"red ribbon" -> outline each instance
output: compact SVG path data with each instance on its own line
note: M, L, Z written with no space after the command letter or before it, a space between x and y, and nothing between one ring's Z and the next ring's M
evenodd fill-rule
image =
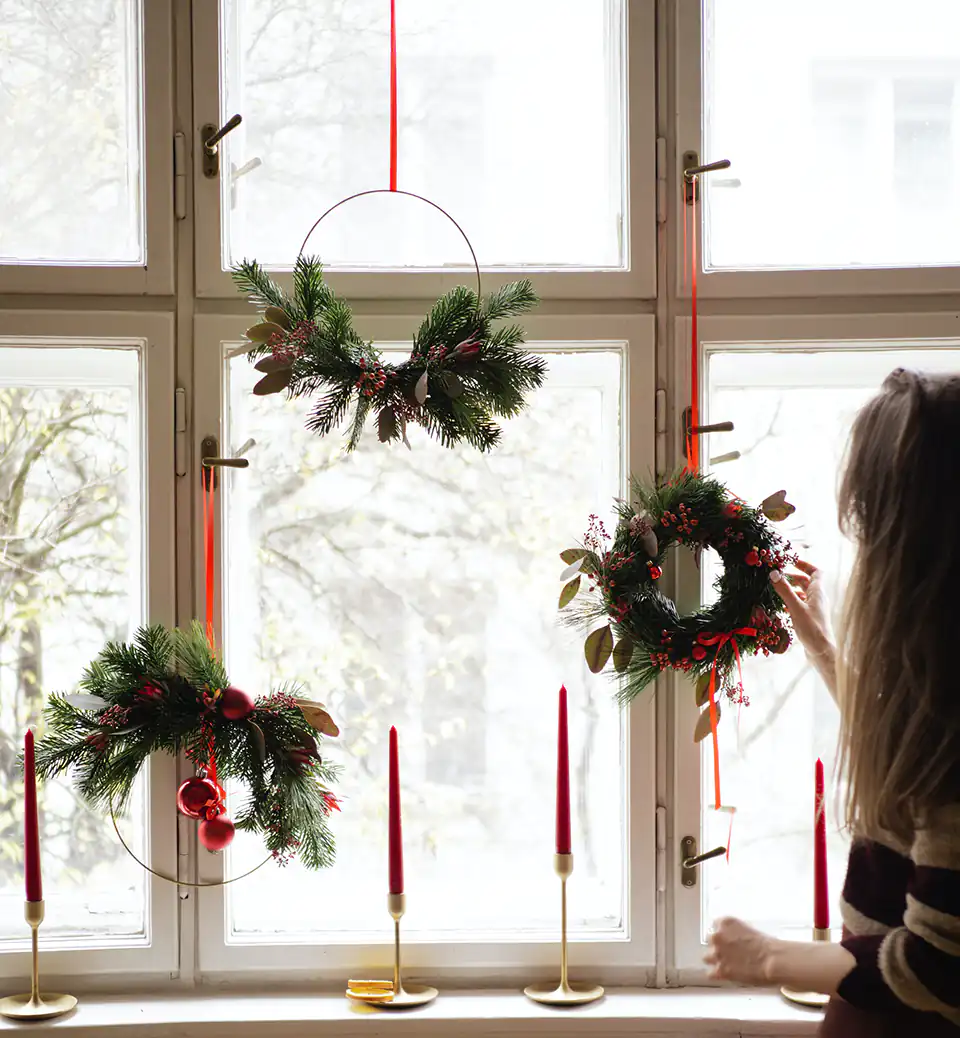
M685 434L687 470L693 473L698 472L700 467L699 448L699 436L689 430L699 426L699 356L697 294L697 269L698 265L696 207L697 179L694 175L690 180L691 200L690 266L691 286L691 353L690 357L691 377L691 394L689 426ZM686 252L686 233L685 235L685 254Z
M216 507L214 496L214 484L215 474L213 469L205 468L202 472L204 547L205 601L205 622L206 634L211 650L215 649L214 618L215 540L215 529ZM215 755L215 744L212 725L208 737L209 761L207 767L208 778L217 786L217 773Z
M737 666L739 679L742 687L741 659L735 635L756 636L757 630L751 627L743 627L732 631L714 634L700 633L697 638L698 644L706 646L716 646L714 658L710 673L709 692L709 700L714 769L715 799L715 810L721 810L721 803L719 752L717 726L718 718L716 700L716 675L720 649L731 641Z
M397 115L397 65L395 0L391 0L390 5L390 123L389 188L392 192L397 190L398 120Z

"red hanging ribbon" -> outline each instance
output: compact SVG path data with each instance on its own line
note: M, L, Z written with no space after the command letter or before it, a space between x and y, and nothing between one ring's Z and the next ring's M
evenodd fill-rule
M397 65L395 0L391 0L390 5L390 144L389 187L390 191L397 191L398 122L397 115Z
M696 638L699 644L705 646L716 646L714 658L710 673L709 692L709 702L713 751L715 795L715 810L721 810L721 799L719 753L717 726L718 718L716 700L716 676L720 650L727 642L732 642L740 682L742 687L742 678L741 659L738 646L735 639L735 635L756 636L756 628L744 627L732 631L713 634L702 633Z
M215 648L214 620L215 532L216 505L214 495L214 484L215 474L213 469L205 468L203 472L203 526L204 548L205 602L205 626L207 639L211 649ZM211 726L208 737L209 760L206 773L214 785L218 785L213 731Z
M697 176L690 178L691 203L690 264L691 290L691 353L690 357L691 377L691 397L689 414L690 418L689 426L686 432L686 460L688 472L697 473L700 469L699 446L699 436L689 430L699 426L699 352L697 298L697 274L698 260L697 247L698 231L696 217Z

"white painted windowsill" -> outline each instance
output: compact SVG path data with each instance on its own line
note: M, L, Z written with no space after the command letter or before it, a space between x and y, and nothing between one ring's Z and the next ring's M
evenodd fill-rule
M332 995L203 993L187 996L87 996L71 1015L49 1023L28 1025L30 1032L48 1031L74 1038L162 1038L345 1038L388 1035L398 1038L509 1038L588 1035L592 1038L655 1038L682 1035L691 1038L738 1035L754 1038L815 1035L823 1014L788 1005L776 993L727 990L684 989L663 991L616 989L596 1004L567 1011L534 1005L517 992L443 992L432 1006L404 1012L390 1012L350 1003L345 997ZM24 1030L24 1025L0 1019L0 1032Z

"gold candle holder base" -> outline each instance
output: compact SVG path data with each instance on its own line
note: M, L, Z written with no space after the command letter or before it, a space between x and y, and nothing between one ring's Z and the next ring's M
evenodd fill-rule
M820 1009L825 1008L830 1000L830 996L817 992L800 992L783 986L780 990L783 997L792 1003L806 1007ZM818 942L830 942L831 938L830 929L814 928L813 929L813 941Z
M44 901L25 901L25 919L31 930L32 969L31 974L31 992L27 994L17 994L0 999L0 1015L14 1019L37 1020L48 1019L66 1014L77 1006L77 997L67 994L39 992L39 955L38 932L44 917Z
M405 911L405 894L388 894L388 910L394 921L394 969L392 982L368 981L349 982L346 996L352 1000L385 1009L404 1009L427 1005L438 997L438 992L436 988L424 985L409 985L405 987L402 981L400 946L400 921Z
M524 989L524 994L533 1001L542 1004L560 1007L584 1005L598 1000L605 995L602 985L575 987L570 984L568 978L567 922L567 907L566 884L573 871L573 854L555 854L554 859L555 871L561 882L561 973L559 985L531 985Z

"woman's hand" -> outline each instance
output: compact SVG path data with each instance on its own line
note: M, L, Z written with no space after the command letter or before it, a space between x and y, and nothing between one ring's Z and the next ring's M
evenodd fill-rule
M829 633L829 623L827 619L826 598L819 569L807 562L798 559L796 572L784 575L774 571L771 575L771 581L777 593L784 603L793 623L794 630L810 661L820 674L832 695L836 698L836 651Z
M778 941L737 919L725 918L718 921L709 937L705 963L712 967L709 973L711 979L734 981L746 985L760 986L774 983L771 976L774 948Z
M712 967L709 973L711 979L726 980L750 986L785 986L802 991L813 991L834 996L839 985L857 964L854 955L841 945L828 942L807 943L780 940L769 936L736 919L722 919L716 925L715 931L710 935L705 963Z

